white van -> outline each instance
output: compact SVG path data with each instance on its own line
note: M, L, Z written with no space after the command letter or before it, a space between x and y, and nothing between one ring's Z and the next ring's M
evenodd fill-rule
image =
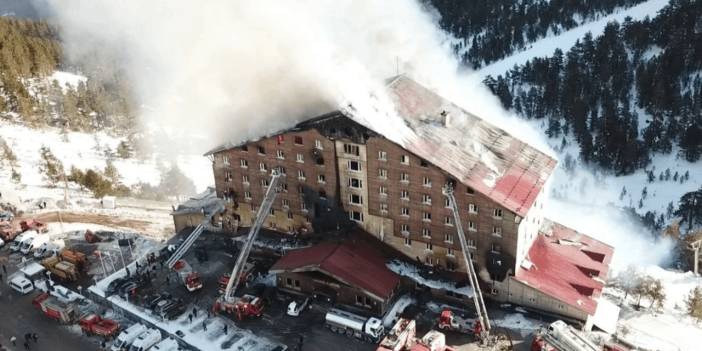
M39 259L47 257L56 256L64 246L63 241L53 242L49 242L42 244L39 248L35 249L34 254L35 258Z
M179 349L179 345L175 339L171 337L165 339L161 341L150 349L150 351L178 351Z
M20 250L23 254L28 254L38 248L45 244L49 243L49 235L43 234L42 235L38 235L33 238L33 239L28 241L23 244Z
M22 274L18 274L9 280L9 286L16 291L24 295L28 294L34 290L34 286L30 280Z
M132 343L147 329L143 324L137 323L122 331L114 341L111 347L111 351L127 350Z
M135 340L133 342L131 346L130 351L145 351L147 350L156 344L161 340L161 332L156 329L149 329L144 332Z
M18 236L12 244L10 248L11 251L14 252L20 251L21 249L25 244L25 243L33 241L33 239L39 234L35 231L27 231Z

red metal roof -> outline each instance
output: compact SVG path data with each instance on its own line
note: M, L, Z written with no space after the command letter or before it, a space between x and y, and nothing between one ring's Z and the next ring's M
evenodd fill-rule
M556 165L556 160L485 120L470 113L418 83L404 76L398 76L388 84L389 93L399 114L408 124L414 133L405 134L401 145L411 152L441 168L462 183L489 197L509 210L524 217L534 202ZM368 127L381 134L385 134L372 123L367 123Z
M348 285L361 288L381 298L389 298L401 279L385 266L385 259L371 247L367 245L345 243L341 244L333 243L322 243L312 247L290 251L275 263L270 272L294 271L292 272L318 271L328 275Z
M516 272L515 279L537 289L542 292L591 315L595 313L597 305L608 271L614 249L600 241L557 223L546 220L539 234L529 250L528 259L533 264L527 269L528 265L522 264Z

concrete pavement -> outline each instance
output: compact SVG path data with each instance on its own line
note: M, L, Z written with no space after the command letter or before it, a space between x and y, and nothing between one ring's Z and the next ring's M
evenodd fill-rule
M8 274L3 274L3 280L0 284L0 344L7 350L24 350L24 334L29 333L37 333L39 342L30 341L29 346L31 351L42 350L72 351L81 350L99 350L98 339L92 339L82 336L79 329L75 326L63 326L54 321L47 318L30 304L37 292L31 293L23 296L11 289L7 284L7 276L17 270L13 263L18 259L16 255L10 256L8 247L2 247L0 251L0 262L6 265ZM17 338L17 345L13 347L10 340L13 335Z

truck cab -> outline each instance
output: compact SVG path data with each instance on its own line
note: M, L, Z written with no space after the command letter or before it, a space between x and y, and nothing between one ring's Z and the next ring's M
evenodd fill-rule
M136 338L130 347L130 351L145 351L147 350L156 344L161 340L161 332L156 329L148 329Z
M131 326L119 334L117 338L114 341L111 347L111 351L116 351L127 350L132 343L136 340L138 336L147 330L147 328L142 323L138 323Z
M366 321L364 332L374 340L380 340L384 334L384 328L383 324L381 320L377 318L371 317Z

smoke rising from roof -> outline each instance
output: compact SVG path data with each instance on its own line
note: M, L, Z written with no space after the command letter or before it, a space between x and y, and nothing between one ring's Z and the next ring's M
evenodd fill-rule
M155 138L155 146L162 152L204 152L217 145L227 142L237 142L289 127L296 122L352 103L356 110L371 113L378 111L378 118L394 114L394 109L384 90L385 80L399 72L407 75L474 114L493 123L550 155L554 155L543 136L529 125L504 110L496 98L482 85L480 77L462 69L449 48L453 37L440 30L433 12L415 0L342 0L258 1L210 0L197 4L188 0L43 0L50 4L60 25L69 57L78 60L86 60L89 52L108 52L119 56L119 61L136 91L141 108L138 115L142 124ZM587 228L577 227L587 233Z
M242 140L287 127L294 122L333 110L350 102L360 110L392 110L392 106L383 96L384 80L399 72L404 73L462 105L469 111L505 126L515 123L501 123L509 117L479 80L458 73L459 67L447 44L452 39L437 28L434 15L416 1L396 0L383 1L313 0L286 2L268 0L254 1L211 0L198 6L187 0L158 1L50 0L68 43L68 54L77 59L85 59L86 49L103 49L118 53L142 105L140 120L152 130L163 130L173 138L166 143L170 148L184 132L203 138L196 151L203 152L219 143ZM544 146L539 135L534 132L530 141ZM529 133L514 133L523 138ZM363 106L374 104L372 109Z

